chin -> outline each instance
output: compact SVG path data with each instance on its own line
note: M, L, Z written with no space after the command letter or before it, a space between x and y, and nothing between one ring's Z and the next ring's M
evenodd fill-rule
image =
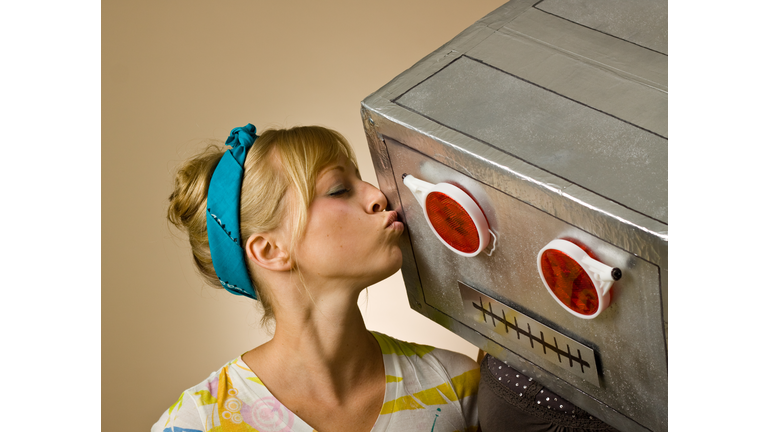
M376 271L375 275L367 285L370 286L382 281L395 274L401 268L402 264L402 253L398 248L397 255L392 257L392 258L386 267L381 269L380 271Z
M398 247L396 255L396 259L393 259L393 265L388 270L388 272L384 279L391 276L401 269L403 260L402 256L402 252Z

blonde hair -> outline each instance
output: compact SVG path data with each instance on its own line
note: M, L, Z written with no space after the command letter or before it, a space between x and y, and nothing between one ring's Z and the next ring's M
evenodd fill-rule
M304 233L307 223L309 206L314 198L316 177L320 169L343 156L357 164L353 150L345 138L338 132L318 126L307 126L288 129L273 129L263 132L249 151L245 161L240 203L240 230L243 241L256 233L266 233L278 228L285 222L291 227L291 254ZM209 285L222 289L213 267L207 236L206 215L207 190L212 174L226 149L219 145L211 145L199 154L183 163L176 173L174 189L169 198L168 220L181 230L188 234L196 267ZM266 324L274 318L270 291L251 272L251 279L264 310L261 324ZM285 199L290 190L292 199Z

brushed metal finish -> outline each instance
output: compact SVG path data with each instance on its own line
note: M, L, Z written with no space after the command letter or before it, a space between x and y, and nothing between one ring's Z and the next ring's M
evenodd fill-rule
M496 301L463 283L459 280L458 285L464 305L464 311L467 318L481 324L487 325L504 338L507 347L514 351L523 351L542 358L574 375L580 376L585 380L599 387L600 385L594 351L586 346L541 323L508 305Z
M633 0L545 0L535 6L537 8L593 29L662 53L667 54L668 25L666 0L644 0L640 2Z
M586 106L469 58L462 57L400 97L395 102L456 130L477 138L501 150L618 203L663 222L667 221L667 140L631 124Z
M509 345L501 335L467 317L462 298L455 281L460 280L473 288L598 351L602 386L584 385L584 378L561 370L547 360L519 350L511 350L597 399L609 403L613 408L643 424L658 423L666 418L667 377L665 331L663 324L659 267L478 181L443 165L391 139L384 137L397 189L398 207L407 227L415 272L404 267L403 272L409 291L411 280L418 279L422 288L419 301L426 307L432 307L503 346ZM552 298L540 280L536 264L537 252L554 238L569 238L586 245L602 263L622 269L624 276L613 285L612 305L594 320L583 320L567 312ZM404 172L431 183L443 181L457 185L469 193L483 210L498 240L493 256L480 255L470 258L458 256L443 245L433 234L416 199L399 178Z
M534 8L530 8L514 20L506 23L493 35L514 38L520 41L527 40L530 45L538 45L539 56L546 52L552 58L544 61L562 60L569 59L582 62L593 68L593 72L597 72L601 69L630 81L635 81L666 92L668 83L667 76L668 56L664 54L635 45L630 44L607 34L601 33ZM494 44L485 41L467 52L474 57L481 57L487 62L504 70L515 68L520 75L537 69L537 74L527 74L526 78L535 78L544 72L548 78L542 78L538 83L550 89L557 77L555 70L548 71L535 61L519 61L520 57L514 48L493 52L485 47L492 48ZM567 79L561 89L569 89ZM569 79L570 75L560 75ZM553 62L548 67L556 66Z
M650 374L649 381L662 381L663 393L654 402L659 408L652 408L640 401L636 406L637 410L651 412L657 421L635 418L629 413L619 411L612 400L586 392L566 374L549 372L544 364L537 364L505 348L503 342L474 328L473 323L464 323L461 309L451 309L452 304L460 305L460 295L451 296L439 293L443 286L452 286L457 279L468 280L463 276L477 273L475 267L487 257L480 255L470 267L450 260L456 257L429 234L427 224L409 223L406 214L417 214L422 218L415 202L403 203L413 198L403 184L398 185L403 170L425 177L418 169L418 162L405 167L393 167L392 162L403 158L396 152L397 144L381 133L405 137L411 148L425 149L434 160L433 166L442 166L470 173L493 191L489 183L501 185L503 194L517 193L518 202L538 211L564 208L556 200L570 200L569 195L546 188L536 189L539 184L525 174L526 166L512 163L504 167L482 158L468 156L449 143L436 140L423 131L412 130L374 111L369 110L364 106L362 112L367 137L379 183L390 204L390 208L397 210L408 227L401 238L400 244L403 251L403 274L411 307L498 358L502 359L588 411L622 431L666 430L666 372ZM595 238L592 233L597 233L614 245L626 250L622 245L636 246L636 252L631 255L636 263L649 262L662 268L662 280L649 275L644 279L652 284L654 280L661 284L662 298L666 297L666 242L654 246L653 241L660 238L654 233L642 229L633 232L630 227L620 225L627 220L602 212L591 213L590 217L577 211L560 212L558 219L566 226L574 227L574 220L582 223L577 231L585 239ZM551 312L567 314L569 318L577 319L561 309L542 286L540 290L522 290L521 302L526 305L520 309L535 317ZM432 270L416 260L418 245L423 245L427 254L442 264ZM498 266L505 271L515 271L515 265L508 259ZM434 307L427 301L443 296L443 310ZM658 313L657 305L649 307L640 302L649 317ZM509 304L517 304L509 299L509 294L501 296L489 290L485 294L491 294ZM635 393L630 379L621 386L624 392ZM433 280L435 274L447 270L445 281ZM497 233L497 221L487 212L492 229ZM499 279L508 290L520 289L512 284L504 285L504 277L500 274ZM480 269L481 276L493 276L493 269ZM475 281L483 279L473 277L469 282L480 289L484 287ZM531 246L529 255L535 257L537 249ZM666 323L666 303L661 308ZM476 189L467 189L477 199ZM593 328L586 333L604 333ZM530 271L536 272L534 257ZM643 395L650 397L648 392L640 386ZM631 279L626 276L616 286ZM646 326L648 319L644 318L639 323ZM614 378L622 380L621 374L613 374ZM425 239L433 240L433 245L426 244ZM620 336L614 339L620 342L624 340ZM666 337L659 343L666 345ZM500 169L500 173L487 167ZM521 197L531 199L527 203ZM573 336L568 330L562 332ZM435 168L426 168L431 173ZM530 228L523 224L523 230ZM632 344L631 338L625 342Z

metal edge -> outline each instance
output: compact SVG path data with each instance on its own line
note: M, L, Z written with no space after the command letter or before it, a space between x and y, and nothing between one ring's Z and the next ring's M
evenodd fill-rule
M492 29L497 30L501 28L507 23L513 20L526 11L532 8L542 0L513 0L504 4L480 19L477 23Z
M364 129L380 189L385 195L390 208L397 211L399 216L405 223L405 229L400 239L400 244L403 255L401 270L404 281L411 281L405 285L411 309L423 313L423 308L426 303L418 272L416 261L411 242L406 217L401 208L401 202L392 167L391 167L387 149L382 137L378 132L371 112L363 106L361 112Z
M589 64L595 68L609 70L616 74L666 93L668 92L667 70L669 57L663 54L576 23L533 7L520 16L518 20L498 29L498 33L509 36L516 36L531 40L555 50L564 55ZM613 41L623 41L619 48ZM562 37L566 40L557 39Z

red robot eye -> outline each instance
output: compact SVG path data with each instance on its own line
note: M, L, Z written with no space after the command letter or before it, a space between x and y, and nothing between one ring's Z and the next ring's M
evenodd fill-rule
M573 259L561 251L553 249L548 249L541 255L541 267L543 276L551 291L563 305L580 314L591 315L599 309L600 298L594 284L583 268Z
M539 251L537 263L540 277L545 286L554 299L570 313L580 318L591 319L596 317L610 305L612 294L611 290L613 282L621 278L621 269L607 265L590 256L584 248L570 241L562 239L557 239L552 241Z
M436 184L417 179L411 175L403 174L403 182L411 191L422 208L430 228L435 235L444 245L457 254L466 257L474 257L486 248L492 235L486 217L476 201L465 191L454 185L443 182ZM495 234L493 247L488 254L490 256L495 248Z
M430 222L437 233L448 245L464 253L471 253L477 251L480 247L480 236L477 227L468 212L458 203L445 194L438 192L432 192L427 195L425 203L425 209Z

